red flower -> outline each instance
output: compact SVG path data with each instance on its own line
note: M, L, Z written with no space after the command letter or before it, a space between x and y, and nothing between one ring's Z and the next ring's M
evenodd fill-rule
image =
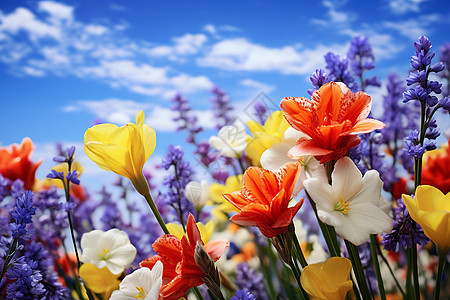
M296 162L286 164L275 173L268 170L252 167L248 168L243 176L242 181L243 181L241 191L234 192L230 194L222 195L241 212L230 218L231 221L242 226L253 226L258 227L263 235L269 238L274 237L282 233L286 232L293 218L303 203L303 199L294 206L287 208L297 179L301 172L300 163Z
M384 128L384 123L374 119L366 119L371 109L371 98L365 92L358 92L354 94L342 83L331 82L324 85L318 90L313 93L311 100L303 97L286 97L282 99L280 106L284 113L285 118L292 127L308 135L311 139L305 138L300 138L297 143L288 153L294 156L312 155L322 163L322 164L332 160L337 160L346 155L350 149L358 145L360 140L356 135L370 132L376 129Z
M36 170L42 162L42 160L34 164L30 159L30 155L33 149L33 145L31 139L25 137L22 141L21 145L14 144L9 148L0 147L0 173L4 177L12 180L21 179L24 183L24 188L27 190L32 190L35 180L35 174Z
M422 175L421 180L422 185L431 185L439 189L442 193L446 194L450 192L450 139L447 146L442 147L442 149L435 150L426 152L422 170Z
M194 255L197 242L203 244L200 233L194 218L190 213L187 223L187 237L183 236L181 240L171 234L166 234L157 239L153 244L153 248L158 254L141 262L139 266L152 268L159 259L163 264L163 284L160 291L160 297L167 300L172 299L177 300L185 295L190 288L203 284L202 278L206 276L200 269L195 261ZM222 239L217 241L211 241L204 245L204 249L215 263L223 254L230 242Z

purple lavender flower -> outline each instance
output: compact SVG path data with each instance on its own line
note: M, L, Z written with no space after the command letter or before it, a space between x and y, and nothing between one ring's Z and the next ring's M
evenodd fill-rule
M326 63L326 67L329 71L328 78L331 81L338 82L342 82L348 86L353 92L356 92L358 88L354 78L351 75L348 69L348 61L346 58L342 58L338 55L331 52L329 52L324 56Z
M21 260L16 261L12 267L8 270L7 277L16 281L6 286L6 300L25 299L42 299L41 295L45 293L44 285L41 282L43 278L41 272L37 270L38 264L36 261L32 261L26 262L24 258L19 259Z
M443 96L448 97L446 96L450 96L450 43L445 43L440 49L440 62L442 62L444 67L443 71L439 75L441 78L446 79L446 88L443 89Z
M318 90L321 86L329 82L331 82L330 81L326 73L323 69L316 69L315 71L310 78L313 88L312 89L308 89L307 91L309 95L312 95L314 91Z
M190 115L191 108L189 105L188 101L178 94L171 101L175 103L172 105L171 109L178 112L178 116L173 119L174 121L182 123L180 124L176 131L186 130L189 132L189 136L186 138L186 142L193 144L196 144L196 135L202 131L203 131L203 128L197 125L197 117Z
M217 160L218 156L218 152L211 149L211 147L207 141L203 140L198 143L196 152L195 153L199 155L200 159L200 162L207 168L214 162Z
M5 178L0 174L0 200L1 200L10 194L8 186L9 187L11 183L11 182L9 179Z
M59 281L58 274L54 271L53 260L50 254L41 243L32 242L25 248L24 255L26 262L32 262L32 261L37 263L36 270L40 272L42 276L41 284L43 285L44 292L40 297L50 300L67 299L69 296L69 290L65 287Z
M217 130L221 129L224 125L228 125L235 119L229 113L233 111L233 107L231 105L230 100L227 94L218 87L216 85L210 92L216 96L211 99L212 107L214 114L216 122L216 128Z
M248 291L244 288L244 289L237 290L235 295L231 298L229 299L232 300L256 300L256 297L253 295Z
M268 117L268 110L267 108L262 102L258 101L253 105L254 113L255 111L256 121L259 122L260 124L264 124Z
M188 162L182 159L184 154L180 146L169 145L169 151L166 157L161 164L164 169L169 170L173 165L173 174L168 174L163 180L163 184L169 189L165 195L165 203L175 209L178 215L180 223L184 225L187 220L188 214L194 212L193 205L184 195L184 190L186 186L192 179L193 172Z
M393 228L391 232L383 236L382 244L386 250L391 251L397 252L402 249L404 249L411 246L411 236L413 237L414 243L421 245L426 245L429 240L423 232L423 230L417 222L414 227L413 225L415 222L410 218L406 207L402 199L397 200L397 206L394 210L393 224Z
M51 172L52 173L47 174L47 176L45 177L55 179L59 179L63 181L64 181L64 173L62 172L58 172L52 169Z
M242 263L237 266L236 275L236 283L241 289L245 289L250 292L258 299L268 299L264 286L263 278L262 274L258 273L254 270L246 263Z
M66 177L68 180L74 184L79 185L80 181L77 177L78 175L76 170L75 170L71 172L68 172L67 176Z
M33 196L31 191L26 191L23 196L18 198L14 207L14 209L11 215L14 220L9 226L12 233L12 237L16 239L23 240L29 240L30 238L29 234L27 234L28 230L28 224L32 223L32 217L35 213L36 209L33 205Z
M374 62L375 59L373 54L372 49L368 41L367 37L359 35L361 36L356 36L352 39L349 50L347 54L347 58L349 59L351 68L354 74L360 78L361 82L361 90L365 90L366 87L370 85L380 87L381 85L376 75L369 79L363 79L363 73L374 68L375 67Z
M413 69L406 81L407 81L408 86L415 85L409 90L404 93L404 102L415 100L423 103L424 101L430 107L435 106L438 102L437 96L431 95L432 91L436 94L441 94L441 82L427 80L429 73L434 72L438 73L443 70L443 63L440 63L430 66L435 53L430 51L431 47L431 43L427 37L421 36L416 43L414 41L414 46L416 50L410 61Z

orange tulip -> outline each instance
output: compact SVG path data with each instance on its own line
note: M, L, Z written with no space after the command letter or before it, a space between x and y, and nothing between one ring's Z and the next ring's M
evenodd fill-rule
M384 123L374 119L367 119L372 104L370 96L363 92L358 92L354 94L342 83L331 82L324 85L318 90L313 93L311 100L303 97L286 97L282 99L280 106L284 113L285 118L291 126L309 136L310 138L301 138L297 141L297 145L292 148L288 154L296 157L306 155L311 155L318 159L322 164L332 160L337 160L346 155L350 149L358 145L360 141L357 135L363 133L368 133L374 130L384 128Z
M223 240L211 241L204 245L200 232L194 218L190 213L187 223L187 236L183 235L181 240L174 235L170 234L166 234L157 239L153 244L153 249L159 254L145 260L140 263L141 267L153 268L157 261L163 262L163 282L166 282L161 286L160 295L165 300L173 299L177 300L185 295L190 288L204 284L202 278L206 276L197 264L194 257L197 242L201 243L211 259L215 262L222 256L229 244L229 241Z
M24 188L27 190L32 190L34 185L35 180L35 176L36 170L42 162L42 160L36 163L34 163L30 160L30 156L33 149L34 148L31 139L25 137L22 141L21 145L14 144L9 148L0 148L0 173L4 177L12 180L21 179L24 183Z
M282 233L286 232L293 218L303 203L303 199L294 206L288 207L295 184L301 170L299 162L286 164L275 173L269 170L252 167L246 170L242 180L243 182L241 190L230 194L222 195L241 212L230 218L231 221L242 226L253 226L258 227L263 235L269 238L274 237Z

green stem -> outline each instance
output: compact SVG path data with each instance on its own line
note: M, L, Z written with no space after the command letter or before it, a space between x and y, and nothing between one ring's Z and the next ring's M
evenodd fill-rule
M378 252L380 256L384 262L387 266L391 275L393 278L399 291L400 291L404 299L405 297L406 299L406 295L396 277L388 261L378 247Z
M294 247L295 247L298 260L299 260L302 267L303 268L305 268L308 264L302 250L296 235L295 233L291 236L293 236Z
M164 221L163 220L152 198L149 192L148 194L144 196L153 213L159 224L165 234L169 234L169 232Z
M407 265L406 284L406 299L412 299L413 297L413 292L412 279L411 281L412 275L412 255L411 253L412 251L410 247L409 246L406 250L407 258Z
M447 253L444 254L439 252L439 249L438 252L439 256L438 271L436 279L435 295L434 299L437 300L439 300L440 292L444 267L447 254Z
M196 287L192 288L192 289L198 300L204 300L203 296L202 295L197 287Z
M317 209L315 203L312 199L308 192L305 190L306 195L308 199L313 210L323 235L328 249L330 254L330 256L340 256L340 252L337 241L335 232L333 227L329 226L328 225L323 223L318 216ZM332 232L334 232L334 238L332 233Z
M376 239L376 235L372 234L371 236L370 234L370 239L371 253L373 261L377 279L378 287L380 295L381 300L386 300L386 296L382 278L378 259L377 250L377 246L378 244Z
M300 270L296 267L294 263L294 260L291 256L291 260L289 261L289 265L300 288L301 289L300 298L301 299L303 300L308 299L307 293L304 290L301 285L300 276L301 275Z
M414 288L415 298L416 300L420 300L420 289L418 277L418 272L417 253L417 247L412 236L412 232L411 235L411 240L412 246L411 244L412 264L413 274Z
M358 284L363 299L371 299L371 296L366 283L365 276L361 262L358 250L356 246L350 242L344 239L346 247L348 251L349 255Z

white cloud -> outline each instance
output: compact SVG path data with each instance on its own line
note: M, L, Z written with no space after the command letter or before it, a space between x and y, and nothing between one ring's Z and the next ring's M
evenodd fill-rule
M254 44L242 38L230 39L221 41L213 45L210 51L205 57L198 59L199 65L234 71L267 71L278 72L284 74L310 74L316 68L323 64L323 56L329 51L337 51L343 48L343 45L331 45L329 46L319 45L314 48L307 49L299 51L293 46L287 46L280 48L269 48L258 44Z
M15 11L8 15L0 15L0 32L7 32L11 34L16 34L21 31L28 33L31 39L35 41L40 38L50 37L59 40L61 37L61 33L60 28L46 23L36 19L32 12L25 8L17 8Z
M58 22L62 20L70 22L73 18L73 12L74 8L73 7L51 1L40 1L38 4L38 10L50 14L51 18L54 22Z
M99 25L89 25L84 28L84 29L88 34L97 35L102 35L108 32L109 31L107 27Z
M194 92L198 90L208 90L212 88L214 84L205 76L197 76L195 77L184 74L182 74L177 76L170 79L170 81L177 90L183 93L190 93Z
M321 3L327 8L327 19L312 19L312 23L318 25L322 26L339 25L343 25L345 26L356 19L356 16L353 14L348 12L338 11L338 8L344 4L345 4L345 0L343 3L339 3L331 1L326 0Z
M402 15L411 12L419 12L420 10L420 4L426 1L427 0L389 0L388 3L391 10L394 14Z
M250 87L262 92L269 93L275 89L275 87L267 84L250 79L245 79L241 81L240 80L240 84L244 86Z
M189 33L180 37L174 38L175 44L176 42L175 48L175 52L179 54L194 54L198 52L198 51L203 45L207 40L206 36L202 34L189 34Z
M159 46L143 50L143 52L150 56L159 57L163 57L167 58L171 60L181 60L183 56L188 55L192 55L197 53L207 41L207 37L203 34L194 34L188 33L180 37L173 38L174 44L173 46L166 46L168 45Z
M75 76L85 79L94 79L107 84L114 88L124 88L137 93L165 98L172 96L177 92L192 93L211 88L213 84L210 79L203 75L193 76L176 70L171 66L167 66L167 58L177 61L182 61L183 57L196 54L204 46L208 39L205 34L196 34L188 33L172 39L173 44L169 46L148 47L153 43L146 41L132 41L121 32L126 26L117 30L117 25L111 24L107 21L103 21L104 25L99 23L87 23L76 20L73 11L73 7L48 1L38 3L38 12L33 12L25 8L19 8L8 14L0 14L0 58L1 62L8 64L13 74L20 76L43 76L52 74L59 76ZM153 57L150 64L148 56L153 51ZM23 38L22 32L26 33L29 39Z
M437 22L443 17L438 14L431 15L423 15L413 19L391 22L387 21L383 23L384 27L387 28L393 29L397 31L402 35L410 39L415 40L422 35L426 35L430 33L430 24Z
M204 25L202 29L207 32L213 35L214 35L218 32L217 31L215 26L211 24Z
M141 103L131 100L124 100L113 98L109 99L99 100L85 100L79 101L74 105L70 105L63 108L63 111L67 112L84 111L88 111L94 114L98 118L105 122L115 123L121 126L129 122L134 122L135 115L140 111L149 108L151 104L145 103Z

